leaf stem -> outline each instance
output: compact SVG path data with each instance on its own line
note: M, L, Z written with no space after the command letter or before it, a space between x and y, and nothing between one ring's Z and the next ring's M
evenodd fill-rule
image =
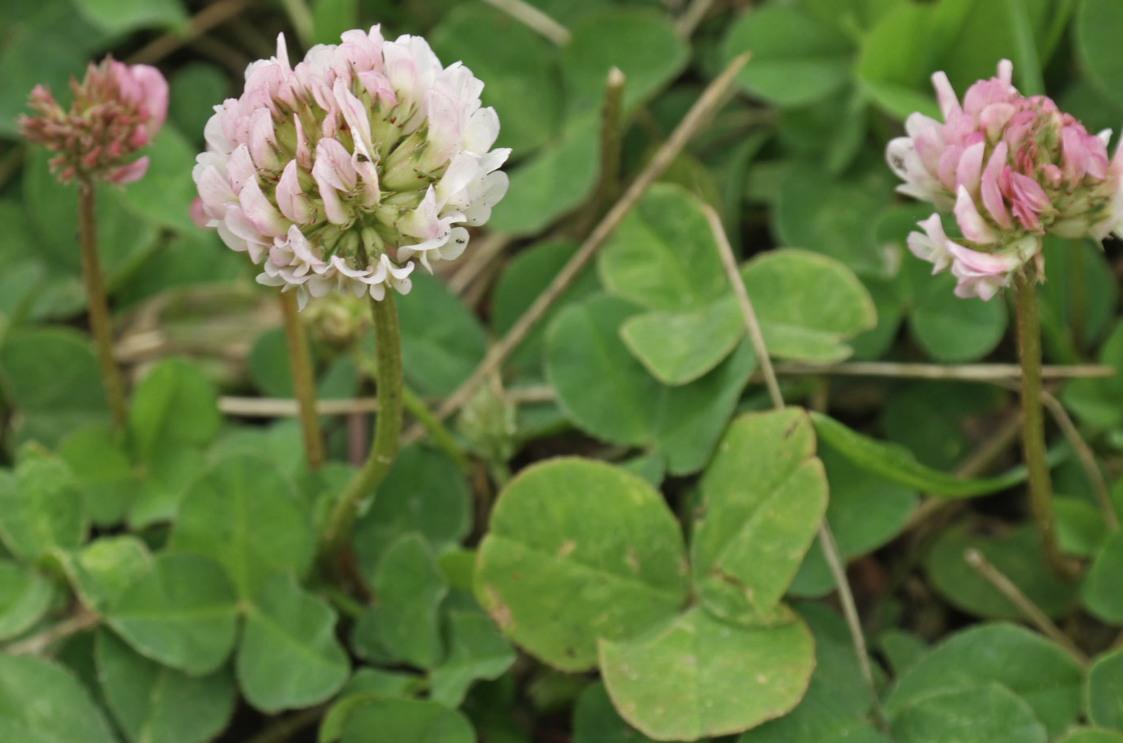
M1053 509L1051 481L1046 456L1042 396L1041 365L1041 342L1036 289L1036 277L1028 270L1015 273L1018 353L1022 369L1021 398L1023 413L1023 454L1028 475L1027 484L1030 496L1031 511L1047 562L1058 576L1072 580L1076 573L1061 551L1058 540L1056 517Z
M874 724L882 731L887 730L886 720L882 709L874 680L861 622L847 577L844 563L825 516L819 524L818 536L825 558L835 583L862 676L870 694ZM739 304L747 332L761 367L772 404L777 410L783 410L785 405L758 320L736 264L736 260L719 215L711 206L703 204L702 208L713 234L726 273Z
M113 422L117 429L122 429L126 423L127 411L123 383L113 353L113 343L110 317L98 252L94 185L84 179L78 183L78 231L83 278L85 286L90 327L103 386Z
M212 29L234 18L252 4L254 0L218 0L201 10L189 20L185 31L178 30L161 35L124 60L129 64L155 64L176 51L184 45Z
M350 534L363 500L373 492L386 476L397 453L402 425L403 403L402 365L400 335L393 290L388 287L383 300L371 300L375 339L376 369L376 390L378 405L371 448L366 462L353 477L335 503L320 540L319 557L322 565L328 565L339 552Z
M278 291L278 295L282 309L284 329L290 364L294 394L297 401L306 462L310 470L319 469L326 459L319 419L316 410L316 393L314 373L306 331L300 316L295 292Z

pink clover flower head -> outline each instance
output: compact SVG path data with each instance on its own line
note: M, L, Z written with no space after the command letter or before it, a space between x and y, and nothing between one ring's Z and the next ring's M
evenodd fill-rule
M1012 64L1002 59L995 77L971 85L961 104L945 74L938 71L932 78L944 122L914 112L906 121L906 136L893 139L885 152L890 167L903 181L897 191L934 205L938 213L953 214L962 238L954 241L945 236L938 214L918 223L926 232L910 234L908 244L912 253L934 264L934 273L949 268L959 280L956 294L989 299L1031 260L1041 269L1041 238L1048 234L1067 238L1092 237L1100 241L1113 232L1123 237L1123 155L1119 147L1109 160L1107 149L1110 130L1092 136L1075 118L1060 111L1052 100L1044 96L1023 97L1012 85Z
M19 131L29 142L40 145L57 154L50 160L51 169L64 184L76 179L105 181L121 185L135 181L144 175L148 166L148 157L127 161L130 156L150 143L165 121L168 103L168 84L156 68L145 65L128 65L115 60L111 56L96 65L91 62L81 83L72 77L70 83L72 99L69 109L63 109L45 86L36 86L31 92L28 105L36 114L18 119Z
M300 305L337 289L381 301L388 286L405 295L411 288L411 273L418 263L431 272L433 261L454 259L462 253L469 239L467 227L482 225L508 188L508 178L500 169L510 150L492 148L500 128L494 109L480 105L481 82L459 62L443 67L424 39L408 35L387 42L376 25L368 31L346 31L337 45L315 45L297 65L290 64L283 35L275 57L250 64L242 97L220 104L204 130L208 150L198 155L193 174L201 201L201 216L233 250L246 251L262 269L257 282L296 291Z

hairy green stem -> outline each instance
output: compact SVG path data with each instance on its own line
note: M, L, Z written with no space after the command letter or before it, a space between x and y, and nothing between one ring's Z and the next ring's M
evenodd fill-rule
M1041 372L1041 341L1036 288L1036 277L1031 270L1018 272L1015 276L1018 353L1022 372L1021 386L1023 454L1027 471L1027 483L1033 520L1048 564L1061 577L1074 578L1074 570L1060 549L1056 519L1053 507L1051 481L1046 457Z
M310 470L317 470L325 462L325 453L319 419L316 409L316 393L314 372L305 327L300 318L297 299L294 292L278 292L283 315L283 323L291 371L294 394L297 401L306 462Z
M97 242L97 228L94 185L87 181L81 181L79 185L78 210L78 230L83 278L86 292L89 323L95 346L95 351L105 393L114 425L119 429L124 427L127 416L124 388L119 369L114 358L112 332L103 276L101 270Z
M403 401L402 365L400 335L393 291L388 287L384 297L381 301L371 300L375 339L377 411L371 448L366 462L350 481L334 505L321 537L319 556L322 565L330 564L348 539L362 503L380 484L388 472L397 452L402 426Z
M600 145L601 168L599 180L593 201L596 219L600 219L617 200L619 195L622 142L625 127L623 102L626 79L623 73L615 66L609 70L605 85L605 97L602 110Z
M457 442L451 431L441 422L420 396L411 388L403 383L402 390L402 399L404 408L425 430L432 438L435 445L441 450L466 473L470 471L470 461L467 455ZM357 366L372 379L377 379L377 364L369 355L360 352L352 355Z

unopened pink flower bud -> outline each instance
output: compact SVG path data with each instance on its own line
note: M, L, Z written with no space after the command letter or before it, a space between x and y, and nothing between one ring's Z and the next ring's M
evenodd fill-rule
M90 64L81 84L72 77L70 86L73 96L69 109L63 109L44 86L38 85L31 92L28 105L36 115L21 116L18 122L21 134L30 142L41 145L56 154L50 161L51 169L63 183L78 178L85 180L102 180L120 185L138 180L147 171L148 157L143 157L129 162L127 158L151 142L165 121L168 102L168 86L160 71L145 65L127 65L108 57L98 65Z

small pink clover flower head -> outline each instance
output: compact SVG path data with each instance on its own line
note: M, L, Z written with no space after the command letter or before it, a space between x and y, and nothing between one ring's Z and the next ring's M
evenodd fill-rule
M1012 85L1012 64L1004 59L998 65L997 76L970 86L961 105L944 72L935 73L932 78L944 122L914 112L905 122L907 136L893 139L885 152L890 167L903 181L897 191L934 205L938 213L953 214L963 240L949 240L937 214L919 223L925 233L911 233L907 242L912 253L934 264L934 273L950 268L959 281L956 294L990 299L1001 287L1008 286L1014 273L1033 260L1042 281L1041 238L1048 234L1069 238L1089 236L1100 241L1113 232L1123 237L1123 155L1119 147L1109 161L1107 150L1110 130L1091 135L1071 116L1060 111L1052 100L1043 96L1022 97Z
M76 179L99 180L121 185L136 181L145 174L149 161L146 156L128 162L130 156L150 143L164 123L168 104L168 84L156 68L145 65L127 65L107 57L99 65L91 63L81 84L72 76L70 83L73 99L68 110L63 109L44 86L35 86L29 97L29 106L36 114L18 118L20 133L31 143L38 144L57 154L50 161L51 169L64 184Z
M299 307L336 289L381 301L388 287L406 295L411 287L410 275L418 264L432 272L432 261L454 259L462 253L470 238L466 226L483 225L508 188L508 178L500 169L510 150L492 148L500 128L495 111L480 104L481 82L459 62L443 67L423 38L407 36L386 42L375 25L368 31L346 31L337 45L315 45L296 66L290 64L283 35L275 57L249 65L243 95L220 104L204 130L208 150L198 156L193 173L207 226L214 227L230 249L247 252L262 269L257 282L297 292Z

